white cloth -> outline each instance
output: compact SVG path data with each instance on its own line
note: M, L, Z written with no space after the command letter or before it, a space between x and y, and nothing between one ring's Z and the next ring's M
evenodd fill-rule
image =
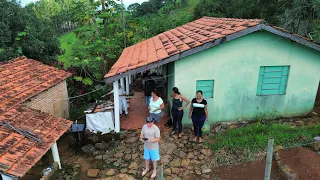
M119 99L121 97L126 97L123 95L124 96L120 96L120 95L125 94L126 94L126 92L122 87L121 85L119 88Z
M128 115L128 107L127 102L125 96L119 96L119 113L122 114L123 112L124 110L126 115L127 113Z
M156 112L153 112L154 110L160 108L160 107L163 102L163 100L159 97L157 101L154 102L153 99L153 97L150 98L150 104L149 102L150 111L148 112L157 114L161 113L161 110L157 110Z
M114 129L114 124L113 111L107 111L105 112L99 112L90 114L86 114L86 130L87 128L90 132L94 131L98 132L107 133Z
M126 91L121 87L123 86L119 86L119 91L118 89L119 97L119 114L121 114L123 113L124 110L126 115L127 113L128 115L128 107L125 94L126 94ZM114 93L114 90L110 91ZM123 94L125 95L122 95Z
M124 110L126 115L127 113L128 115L128 108L126 98L126 96L120 96L120 95L125 94L126 94L126 92L120 85L119 89L119 113L122 114Z

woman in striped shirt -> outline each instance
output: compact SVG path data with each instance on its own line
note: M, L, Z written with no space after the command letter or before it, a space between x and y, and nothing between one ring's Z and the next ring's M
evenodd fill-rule
M208 117L207 102L206 100L202 98L202 94L204 93L200 90L198 91L197 92L197 98L192 99L192 101L190 106L189 115L188 117L192 119L194 127L194 133L195 137L193 140L193 141L197 141L197 138L199 138L199 142L203 142L202 135L202 128L204 124L205 121L208 121Z

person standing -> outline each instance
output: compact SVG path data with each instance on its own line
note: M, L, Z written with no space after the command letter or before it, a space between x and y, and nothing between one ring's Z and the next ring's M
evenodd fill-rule
M125 115L129 114L128 113L128 107L126 99L126 93L123 87L120 84L119 89L119 111L120 115L122 115L124 111ZM105 95L109 95L113 93L115 91L113 90L108 93Z
M182 134L182 120L184 112L183 109L189 105L190 101L182 95L177 87L172 88L173 92L171 96L171 104L172 102L171 112L173 123L173 128L171 134L172 135L176 133L176 128L178 122L178 133L179 131L178 137L181 138ZM185 106L182 106L183 102L184 101L186 102Z
M197 92L197 98L192 99L191 105L190 106L189 113L188 117L191 118L194 126L194 133L195 137L193 140L193 141L197 141L197 138L199 138L199 142L203 142L202 135L202 128L204 124L205 121L208 121L208 117L207 102L206 100L202 98L202 95L204 93L200 90L198 91Z
M160 159L159 146L158 142L160 141L160 130L154 123L154 119L152 116L148 116L146 119L147 124L144 125L141 132L140 137L140 141L144 142L144 154L145 164L146 166L142 173L142 177L143 176L150 170L150 166L149 165L151 160L153 163L153 172L151 176L152 179L156 177L157 173L157 163Z
M158 125L161 119L162 114L162 110L164 107L164 103L160 96L159 95L158 91L155 89L154 89L151 94L150 102L149 105L148 109L149 109L150 116L154 117L155 123L157 125Z

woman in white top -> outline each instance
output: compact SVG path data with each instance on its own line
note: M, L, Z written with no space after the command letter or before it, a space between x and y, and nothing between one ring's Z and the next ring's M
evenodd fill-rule
M160 122L162 113L161 114L163 107L164 109L164 103L160 96L159 95L158 91L155 89L154 89L151 94L150 102L148 107L150 115L151 116L155 119L155 124L158 124Z

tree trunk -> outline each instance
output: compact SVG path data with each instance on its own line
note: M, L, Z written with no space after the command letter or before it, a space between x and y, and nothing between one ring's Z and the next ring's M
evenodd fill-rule
M104 31L104 36L107 37L107 22L105 17L103 17ZM106 12L105 11L105 0L101 0L102 9L102 13Z

